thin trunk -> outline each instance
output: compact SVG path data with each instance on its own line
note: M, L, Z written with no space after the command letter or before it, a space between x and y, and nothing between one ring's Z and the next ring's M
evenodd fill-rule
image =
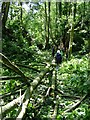
M22 2L20 2L21 8L21 23L22 21Z
M11 6L11 12L10 10L11 14L11 21L13 19L12 14L12 12L13 10Z
M50 2L48 2L48 16L49 14L48 19L48 44L49 42L49 36L50 32L49 34L50 30Z
M75 22L76 14L76 8L77 4L75 2L74 5L74 20Z
M74 10L72 5L72 10L71 17L72 15L72 20L70 24L71 26L70 35L69 48L69 59L71 57L72 51L73 40L74 34L74 26L73 22L74 18L73 20L74 16ZM73 6L73 3L72 4Z
M68 9L67 11L68 6L68 2L65 2L65 0L64 1L64 6L63 11L63 15L67 16L68 14Z
M71 2L69 2L69 13L68 13L70 17L71 11Z
M57 23L58 11L58 3L56 1L56 20L55 21L56 25L55 34L55 38L57 42L58 35L57 37L58 27Z
M65 13L67 19L68 16L68 2L65 2Z
M48 49L49 47L49 41L50 29L50 2L48 2L48 27L47 25L48 29L47 31L48 33L47 32L48 36L46 38L46 42L45 49Z
M47 41L47 5L45 1L45 41Z
M9 10L10 2L5 2L7 3L3 2L2 5L2 10L1 10L3 15L2 18L2 28L5 29L5 27L8 15Z
M16 107L18 103L19 103L22 97L22 100L24 99L24 95L25 93L21 96L21 98L19 96L17 99L15 99L12 101L8 103L4 106L2 106L2 111L1 111L0 109L0 114L1 116L1 112L2 112L2 116L3 118L3 114L8 113L11 109L12 111L12 108Z
M86 4L84 1L84 16L85 16Z
M73 23L71 23L71 27L70 36L69 49L69 59L71 57L72 51L73 38L74 32L74 28Z
M59 13L61 19L62 13L62 4L63 3L59 2Z

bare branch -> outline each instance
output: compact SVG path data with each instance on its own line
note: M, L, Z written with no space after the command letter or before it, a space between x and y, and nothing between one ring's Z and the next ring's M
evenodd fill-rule
M15 65L20 66L26 68L31 69L37 72L41 72L41 71L37 69L30 66L29 66L18 64Z
M2 63L3 63L10 68L15 72L20 75L21 75L22 79L23 77L23 82L26 83L28 84L26 85L30 85L30 84L27 79L27 78L23 73L16 65L12 64L10 60L5 56L1 53L0 52L0 57L2 57ZM21 79L21 81L22 81L22 80Z
M79 106L83 100L84 101L87 97L89 95L86 94L80 101L75 104L69 109L68 109L64 112L71 112L71 111L76 109L78 106L79 108Z
M0 80L5 80L16 79L20 79L22 77L20 76L2 76L1 75Z

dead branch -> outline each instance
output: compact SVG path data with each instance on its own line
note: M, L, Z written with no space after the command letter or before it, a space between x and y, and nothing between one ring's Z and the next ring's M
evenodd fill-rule
M59 94L64 95L64 92L60 90L59 91L56 87L56 90Z
M0 80L5 80L16 79L20 79L22 77L20 76L2 76L1 75Z
M20 81L22 81L23 82L28 84L26 85L30 85L30 84L27 79L27 78L23 73L17 66L12 63L11 62L8 58L1 53L0 52L0 57L2 57L1 63L2 62L3 63L8 67L18 74L22 76L21 77L24 79Z
M53 88L49 87L46 93L45 97L49 96L52 89Z
M8 112L13 108L19 103L21 99L23 100L24 99L24 95L25 93L20 97L19 97L16 99L15 99L4 106L2 106L2 111L0 108L0 116L2 114L3 117L3 114Z
M25 88L23 87L27 84L21 83L20 85L16 86L14 90L10 90L12 91L9 93L7 93L7 92L1 95L0 94L0 99L2 99L8 97L8 96L17 94L18 93L17 89L18 90L23 88L24 91Z
M23 99L24 100L22 104L22 106L20 106L16 116L17 117L16 120L18 120L18 118L22 119L26 111L27 106L28 106L30 95L30 91L29 86L26 91L25 98L25 100Z
M61 97L70 98L76 99L80 99L82 97L78 96L74 96L65 94L63 91L56 89L56 93L57 91L60 95L61 93Z
M0 99L3 99L4 97L4 99L9 96L17 94L21 91L19 90L16 91L16 90L12 92L6 94L0 95ZM23 88L22 92L26 91L24 90ZM21 86L20 88L22 88Z
M18 64L15 65L20 66L26 68L31 69L35 71L40 73L41 71L37 69L30 66L29 66Z
M61 97L68 98L76 99L80 99L80 96L76 96L68 95L61 95Z
M74 110L78 107L79 107L79 106L83 100L84 101L88 96L86 93L85 97L84 95L81 100L75 104L69 109L66 110L65 113L68 112L70 112Z

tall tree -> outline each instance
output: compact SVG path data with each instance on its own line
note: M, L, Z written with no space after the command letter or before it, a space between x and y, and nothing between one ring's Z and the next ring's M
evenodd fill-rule
M23 14L22 9L22 2L20 2L21 8L21 23L22 21L22 12Z
M74 17L73 18L75 22L76 14L76 9L77 3L74 3Z
M45 4L45 41L47 41L47 7L46 0L44 4ZM46 46L45 47L46 49Z
M2 27L4 30L5 26L7 19L9 10L10 4L10 2L3 2L2 5L1 14L2 12Z
M62 2L59 2L59 13L61 19L62 11Z
M56 41L58 37L58 35L57 37L58 29L57 19L58 17L58 2L56 2L56 18L55 23L56 23L55 36Z
M72 8L71 16L71 20L70 27L71 27L70 31L70 35L69 48L69 59L71 57L72 51L73 40L74 34L74 23L73 22L74 18L73 20L74 16L74 7L73 6L74 6L72 2Z
M48 17L47 26L48 30L47 31L47 35L46 40L45 49L48 49L49 47L49 41L50 29L50 2L48 2ZM45 15L46 13L46 3L45 5ZM47 21L47 18L46 19ZM46 29L46 28L45 27L45 29Z

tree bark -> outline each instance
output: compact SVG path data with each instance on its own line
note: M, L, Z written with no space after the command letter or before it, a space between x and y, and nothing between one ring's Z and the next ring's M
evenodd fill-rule
M74 3L74 17L73 18L75 22L76 14L76 9L77 11L76 7L77 5L78 4Z
M8 67L18 74L22 76L20 77L24 78L20 81L26 83L28 84L26 85L30 85L30 84L27 79L27 78L23 73L16 65L12 64L10 60L5 56L1 53L0 52L0 57L2 57L2 61L1 62L3 63Z
M32 95L33 92L37 87L40 83L41 81L49 70L50 69L50 65L48 66L47 67L47 68L45 72L44 73L40 73L40 76L33 80L33 82L32 82L30 87L27 88L26 97L24 98L27 98L23 101L22 108L20 106L20 108L17 115L17 119L20 118L22 119L26 111L27 105L28 107L29 99ZM53 68L52 67L52 69L53 69ZM20 111L20 109L21 109L21 110Z
M18 99L15 99L9 103L4 106L2 106L2 110L0 110L0 117L2 112L2 117L3 115L3 114L8 112L12 109L20 102L21 98L24 99L24 93L22 96L17 98Z
M1 75L0 80L5 80L16 79L20 79L22 77L20 76L2 76Z
M61 19L62 13L62 2L59 2L59 13Z
M23 15L22 6L22 2L20 2L21 8L21 23L22 21L22 13Z
M2 5L2 10L1 11L3 15L2 18L2 28L5 29L5 27L8 15L10 4L10 2L3 2Z
M48 28L47 33L46 42L45 49L49 49L49 41L50 29L50 2L48 2L48 27L47 25Z
M72 18L70 25L71 27L70 31L70 35L69 48L69 59L71 57L72 51L73 40L74 34L74 22L73 24L74 20L73 22L74 18L73 20L74 16L74 10L72 6L72 8L71 18L72 16L71 20ZM73 6L73 3L72 4Z

